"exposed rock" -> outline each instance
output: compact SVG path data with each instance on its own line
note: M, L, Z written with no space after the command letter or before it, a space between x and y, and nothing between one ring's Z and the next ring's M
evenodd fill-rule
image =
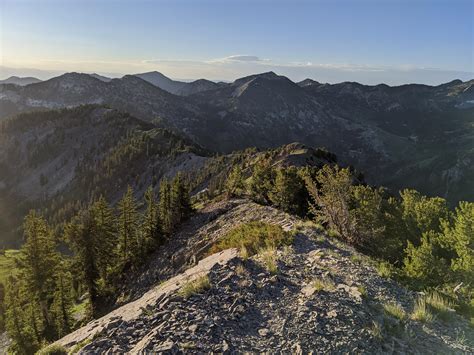
M204 258L195 266L152 289L136 300L93 322L57 342L70 347L86 338L93 339L81 352L108 353L115 349L128 353L170 353L249 352L294 353L472 353L474 348L470 340L474 335L466 320L455 314L449 325L436 320L424 325L409 319L402 323L384 314L381 306L387 302L397 302L407 312L411 311L417 294L403 288L394 281L381 278L373 267L350 258L357 253L348 246L319 234L317 229L305 224L299 227L292 247L277 251L278 275L272 275L264 268L258 255L242 260L234 249ZM239 200L213 206L223 210L210 222L199 225L200 218L189 222L197 227L194 235L186 235L189 225L177 234L177 244L181 243L180 237L187 236L189 250L206 250L203 246L216 240L232 227L243 221L265 218L267 222L296 227L298 223L297 219L270 208ZM209 289L184 298L177 292L183 284L207 272L211 285ZM314 290L312 279L331 278L335 286L330 290ZM373 331L374 321L381 325L381 337ZM184 266L188 257L177 259L177 270ZM367 296L361 297L359 285L367 289ZM205 213L213 213L210 206ZM246 272L235 272L238 267ZM166 274L166 268L157 270Z

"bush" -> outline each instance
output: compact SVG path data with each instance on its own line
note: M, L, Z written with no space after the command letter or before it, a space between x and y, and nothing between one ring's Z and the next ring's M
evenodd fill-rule
M40 350L35 354L37 355L67 355L68 353L67 349L63 346L59 344L52 344Z
M260 250L270 248L277 248L283 245L290 245L293 240L291 233L286 232L279 226L261 222L251 222L240 225L226 234L222 239L212 246L209 253L212 254L230 248L237 248L240 252L245 252L246 256L251 256L257 254Z

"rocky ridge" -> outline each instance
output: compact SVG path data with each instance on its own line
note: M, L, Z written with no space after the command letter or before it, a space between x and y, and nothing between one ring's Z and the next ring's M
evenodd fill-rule
M472 342L474 335L464 319L454 315L448 325L440 320L424 324L407 319L400 321L384 313L382 307L385 303L397 303L409 314L417 295L391 280L380 277L374 268L364 257L346 245L328 237L316 226L301 221L282 212L244 200L233 200L212 204L192 218L170 243L157 252L155 259L167 259L177 245L184 246L183 254L173 261L178 274L161 284L155 284L171 272L154 259L146 268L158 268L143 278L156 285L143 294L137 291L136 300L126 304L100 319L94 321L58 341L58 343L70 348L80 343L82 348L78 353L167 353L238 352L306 353L313 351L320 353L468 353L474 351ZM242 222L261 219L294 231L295 236L293 246L276 251L278 272L268 272L262 254L243 259L234 248L207 257L181 274L182 269L197 263L188 251L194 250L198 256L205 255L206 245L210 245L227 231ZM186 297L179 291L190 282L207 274L210 282L210 288ZM314 281L323 279L329 280L331 287L319 288L314 286ZM129 285L138 290L146 289L142 280L141 286Z

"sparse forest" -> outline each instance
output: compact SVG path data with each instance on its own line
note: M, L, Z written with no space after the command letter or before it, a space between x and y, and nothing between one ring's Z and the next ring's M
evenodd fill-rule
M177 174L172 180L162 180L158 200L151 185L146 191L143 201L137 201L130 186L114 209L102 196L66 223L63 232L59 235L54 234L53 229L41 215L32 210L26 217L23 225L25 240L17 260L18 275L9 277L2 287L2 313L0 319L12 340L11 351L20 354L32 354L46 344L65 335L81 324L74 318L75 308L82 307L84 311L82 322L99 316L108 308L104 308L107 300L115 295L115 287L119 284L122 273L132 270L145 261L146 257L169 238L176 227L192 213L188 188L181 174Z

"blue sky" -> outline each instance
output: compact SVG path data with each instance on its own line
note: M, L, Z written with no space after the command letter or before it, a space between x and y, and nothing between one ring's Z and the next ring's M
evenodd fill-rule
M243 75L271 70L297 81L307 77L326 82L353 80L372 84L382 82L397 84L409 82L439 83L456 78L467 79L474 78L473 0L344 1L340 0L325 1L205 0L120 1L116 0L0 0L1 21L0 48L0 77L14 74L47 77L65 71L97 72L114 76L130 73L158 70L171 77L188 79L201 78L232 80Z

